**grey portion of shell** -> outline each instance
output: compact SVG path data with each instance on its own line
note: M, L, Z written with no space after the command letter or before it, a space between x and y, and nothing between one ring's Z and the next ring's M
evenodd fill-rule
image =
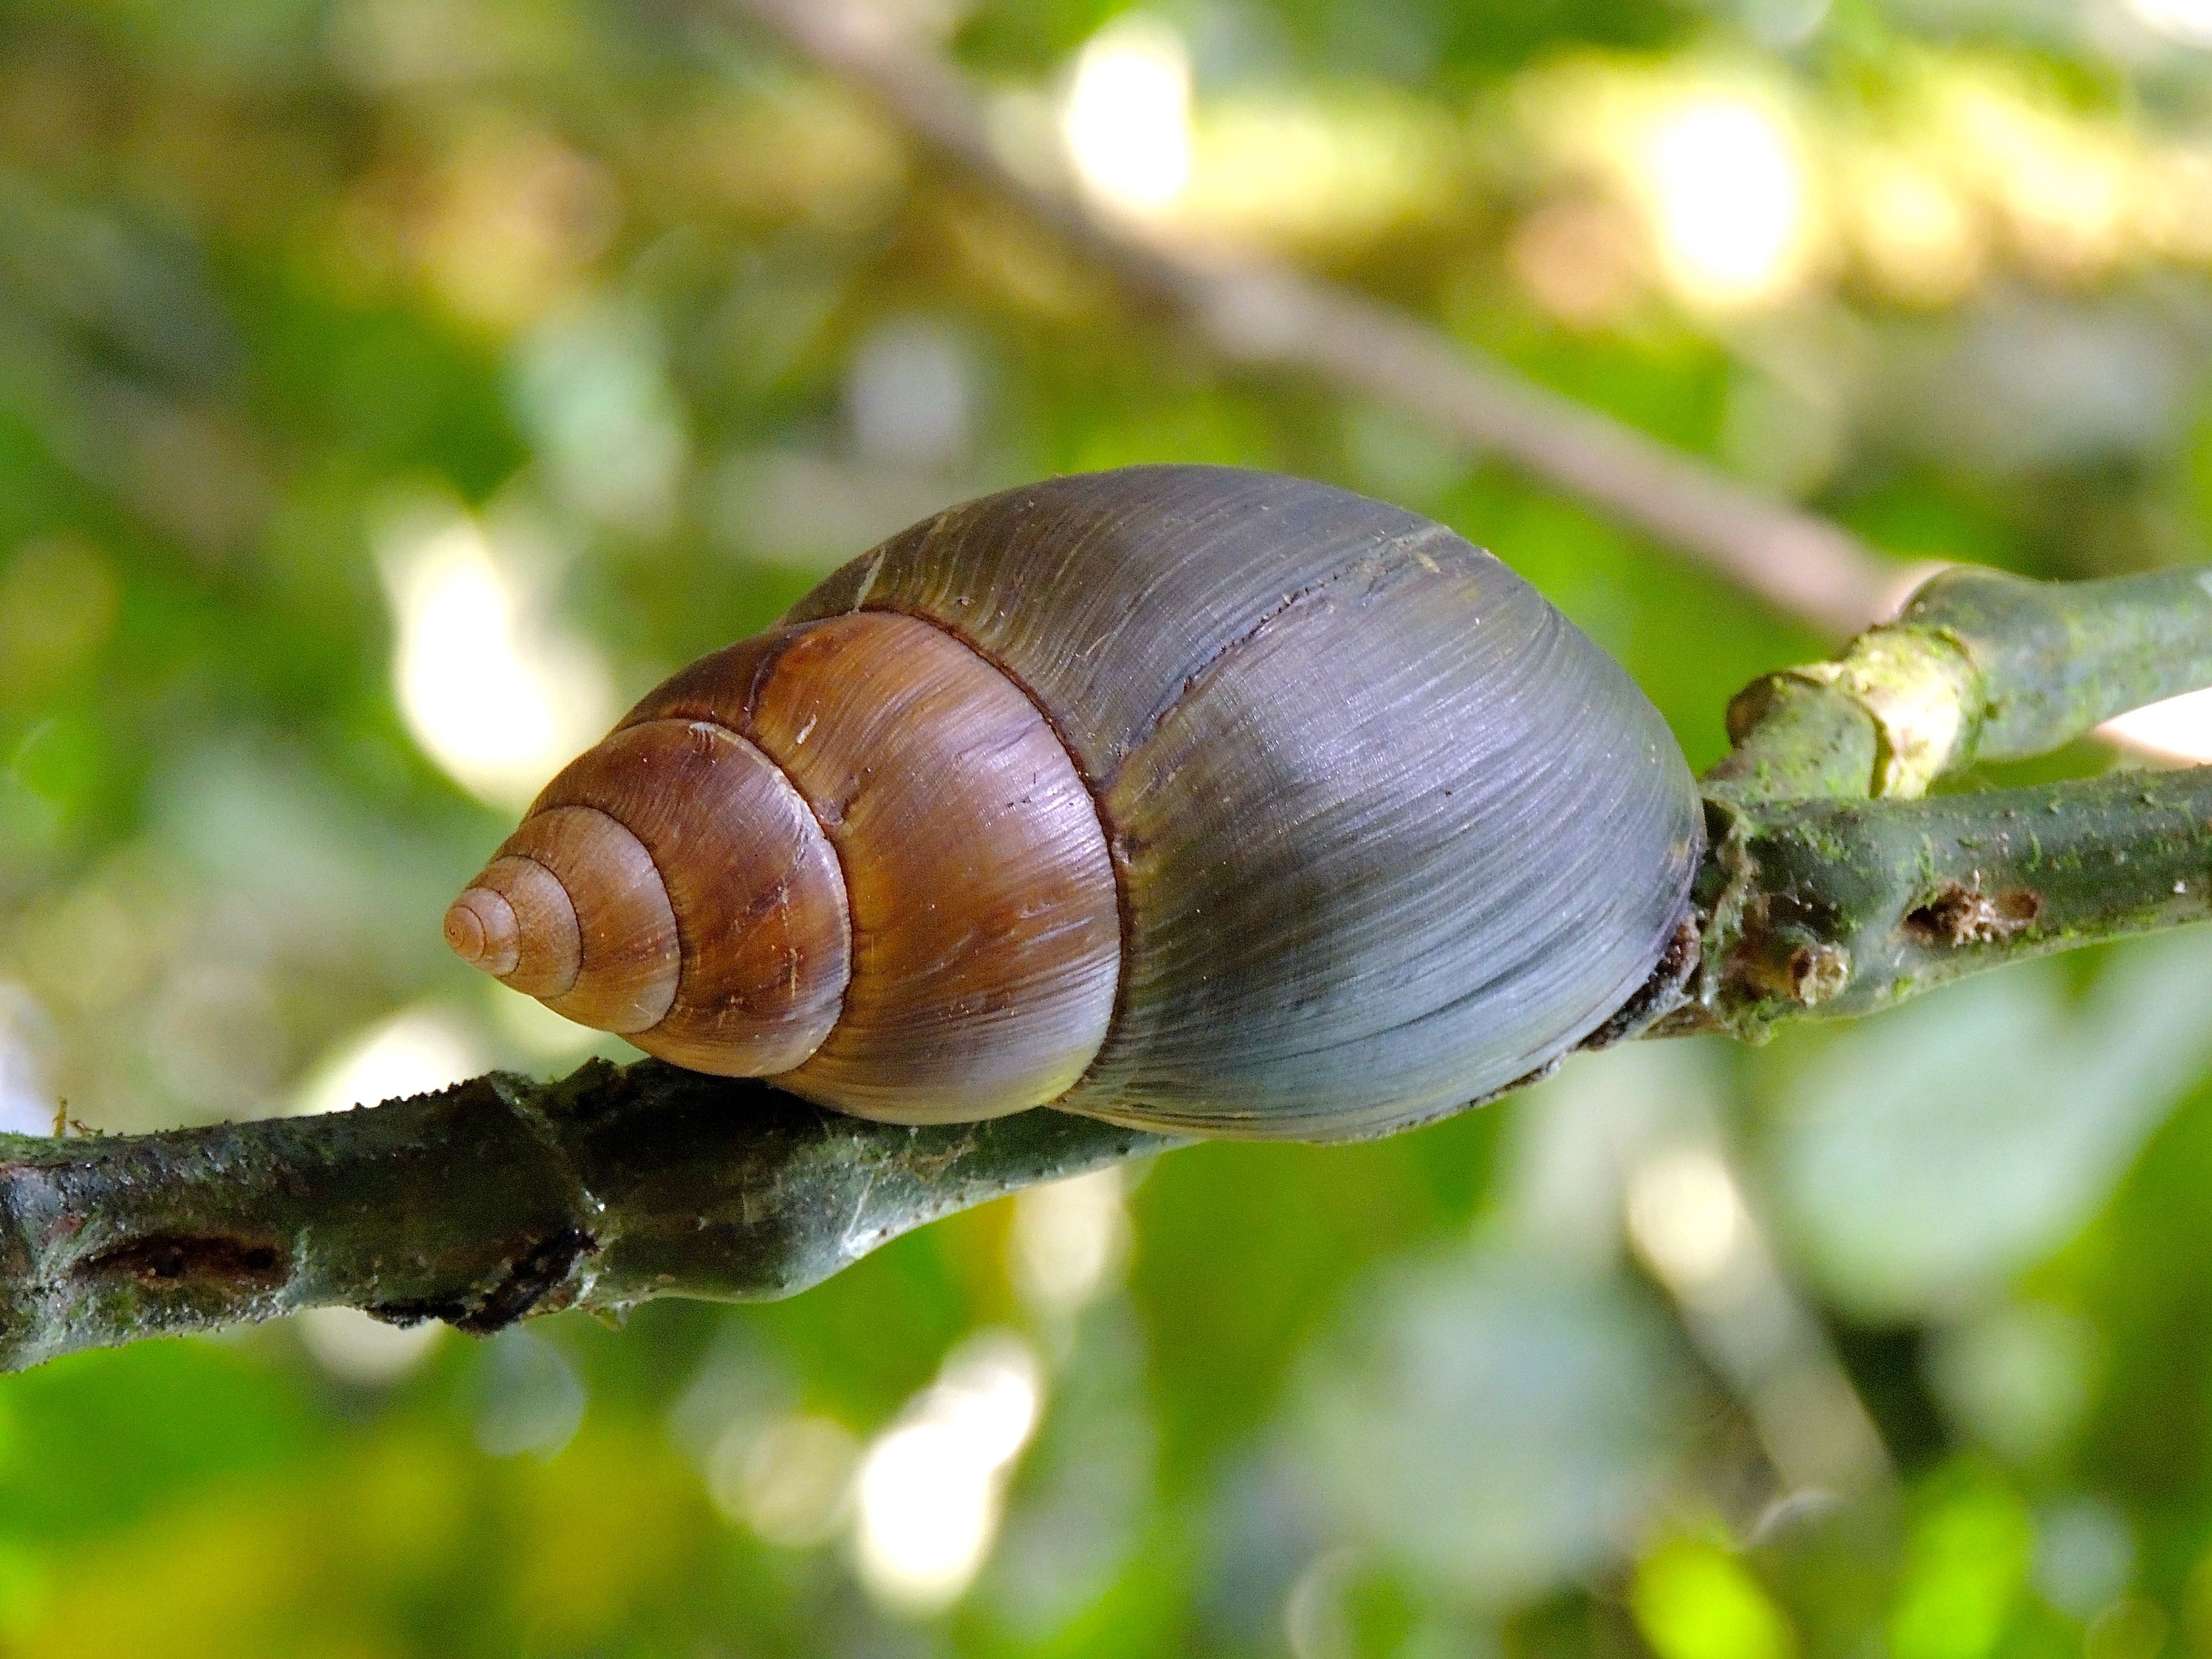
M1145 467L1050 481L953 509L846 567L799 603L794 620L870 607L925 617L961 636L1026 687L1051 717L1099 800L1125 896L1124 974L1113 1030L1083 1082L1055 1104L1138 1125L1194 1127L1210 1134L1329 1139L1375 1133L1438 1115L1543 1067L1601 1024L1645 980L1682 915L1699 847L1695 785L1664 722L1615 664L1498 560L1428 520L1346 492L1294 479L1211 467Z

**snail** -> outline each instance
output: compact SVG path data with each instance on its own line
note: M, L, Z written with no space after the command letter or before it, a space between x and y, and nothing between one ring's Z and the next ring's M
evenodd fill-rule
M947 509L829 575L776 626L676 672L552 781L444 921L456 953L561 1012L684 1067L772 1080L824 1106L898 1124L981 1119L1043 1104L1131 1125L1220 1136L1347 1139L1413 1126L1504 1090L1619 1019L1678 948L1702 843L1698 792L1666 723L1619 666L1502 562L1439 525L1340 489L1240 469L1161 465L1056 478Z

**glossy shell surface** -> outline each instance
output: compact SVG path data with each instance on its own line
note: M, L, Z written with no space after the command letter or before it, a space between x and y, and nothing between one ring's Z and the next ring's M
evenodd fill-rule
M1437 1115L1540 1069L1596 1029L1643 985L1683 918L1700 842L1693 781L1665 723L1616 665L1499 561L1438 525L1352 494L1291 478L1219 468L1158 466L1056 479L948 510L841 569L793 608L791 624L887 611L928 623L994 665L1041 711L1094 803L1115 883L1121 933L1118 981L1097 1052L1053 1104L1115 1120L1220 1135L1334 1139L1376 1133Z

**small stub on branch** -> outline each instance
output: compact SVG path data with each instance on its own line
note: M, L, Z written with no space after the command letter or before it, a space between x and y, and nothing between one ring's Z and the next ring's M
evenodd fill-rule
M1754 929L1740 944L1731 966L1734 977L1759 994L1808 1009L1833 999L1850 984L1853 965L1849 949L1791 921Z

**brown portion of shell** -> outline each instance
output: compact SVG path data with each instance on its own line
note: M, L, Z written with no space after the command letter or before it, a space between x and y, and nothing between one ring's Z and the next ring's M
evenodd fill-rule
M582 944L575 908L565 888L549 869L532 859L508 854L496 857L447 912L447 940L463 957L517 990L544 999L562 995L574 984L582 963Z
M670 996L656 1022L624 1032L647 1051L677 1063L727 1075L757 1075L794 1066L816 1050L836 1022L850 973L850 927L837 857L807 805L776 764L752 744L714 721L669 718L626 725L565 769L539 797L538 813L587 805L625 826L649 857L672 916L680 959Z
M959 1121L1013 1111L1055 1097L1081 1077L1106 1034L1118 979L1120 926L1115 880L1096 807L1058 738L1023 691L945 632L912 619L871 614L776 632L731 647L681 672L638 706L630 720L711 720L742 732L779 763L816 812L842 861L853 926L853 969L837 1025L809 1060L778 1080L797 1092L857 1114L902 1122Z

